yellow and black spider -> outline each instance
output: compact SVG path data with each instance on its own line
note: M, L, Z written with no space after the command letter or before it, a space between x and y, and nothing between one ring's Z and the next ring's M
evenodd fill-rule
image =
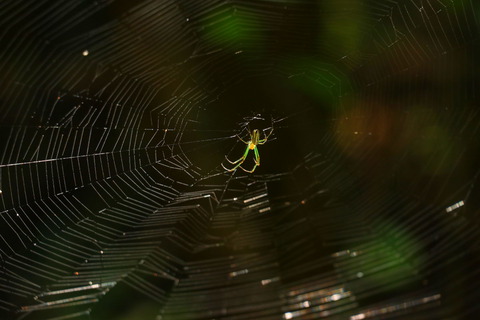
M239 168L240 168L244 171L249 173L253 173L257 166L260 166L260 157L257 146L265 144L270 136L273 132L273 126L271 130L267 135L266 134L264 139L260 139L260 131L257 129L252 130L254 131L249 132L250 136L250 140L248 141L243 140L240 136L237 135L238 139L243 142L246 146L245 152L240 158L235 161L229 160L227 156L225 156L226 160L231 164L236 166L229 169L224 166L223 163L221 165L226 171L231 172ZM255 164L251 170L248 170L242 167L242 165L248 155L251 149L254 153L254 160Z

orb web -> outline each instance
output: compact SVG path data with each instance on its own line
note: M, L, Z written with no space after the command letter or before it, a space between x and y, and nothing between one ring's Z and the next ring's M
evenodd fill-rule
M267 319L357 319L470 317L478 312L476 298L478 253L477 208L478 150L477 63L473 57L478 50L478 6L473 0L453 1L194 1L74 1L67 3L4 1L0 15L1 131L0 168L0 312L5 319ZM258 147L263 163L252 173L222 170L226 155L236 160L237 148L246 148L237 135L248 137L252 129L273 129L272 139Z

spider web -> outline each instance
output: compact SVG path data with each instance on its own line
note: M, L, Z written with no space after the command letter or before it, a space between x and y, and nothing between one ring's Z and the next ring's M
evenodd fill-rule
M0 318L5 319L383 319L471 318L477 313L478 263L478 122L477 99L478 5L474 0L322 1L113 1L6 1L0 3L0 130L2 138L0 152ZM263 162L252 174L221 169L226 156L235 161L245 149L243 141L253 129L274 133L264 145L257 146Z

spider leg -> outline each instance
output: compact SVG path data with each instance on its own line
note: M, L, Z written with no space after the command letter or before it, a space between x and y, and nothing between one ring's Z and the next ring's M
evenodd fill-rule
M250 170L248 170L242 167L243 162L242 162L237 166L239 167L244 171L248 173L253 173L258 165L259 167L260 165L260 156L257 148L256 147L252 150L254 150L254 161L255 163L252 169Z
M237 169L241 164L241 163L237 165L232 168L229 168L231 169L225 167L222 162L221 165L225 171L226 170L227 172L231 172Z
M248 170L244 168L240 165L239 167L244 171L248 173L253 173L258 165L256 163L251 170Z
M250 143L244 140L237 134L237 138L245 144L249 145L248 144Z
M247 147L244 153L240 158L235 161L232 161L227 158L227 156L225 156L225 158L230 164L234 164L235 166L229 169L224 166L223 163L221 165L226 171L231 172L235 170L242 165L246 158L250 150L248 146Z
M238 159L234 161L229 160L226 155L225 158L230 164L244 163L243 162L246 158L248 154L250 149L249 150L248 145L243 155Z
M261 145L265 144L273 132L273 124L270 131L266 136L265 134L265 138L260 140L259 140L258 144Z
M255 146L254 151L255 158L254 159L256 166L260 166L260 156L257 148Z
M245 158L242 157L235 161L233 161L229 160L225 155L225 159L231 164L235 164L234 165L240 162L241 163Z

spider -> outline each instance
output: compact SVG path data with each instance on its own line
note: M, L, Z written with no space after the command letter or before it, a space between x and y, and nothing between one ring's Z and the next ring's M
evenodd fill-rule
M253 173L257 166L260 166L260 156L258 151L257 146L265 144L270 136L273 132L273 126L271 130L267 135L266 134L264 139L260 139L260 131L257 129L252 130L254 131L249 132L250 136L250 140L248 141L243 140L240 136L237 135L238 139L247 145L244 154L238 159L234 161L229 160L227 156L225 156L226 160L231 164L236 166L229 169L224 166L223 163L221 165L226 171L231 172L239 168L240 168L244 171L249 173ZM242 165L248 155L251 149L254 153L254 160L255 164L251 170L248 170L242 167Z

